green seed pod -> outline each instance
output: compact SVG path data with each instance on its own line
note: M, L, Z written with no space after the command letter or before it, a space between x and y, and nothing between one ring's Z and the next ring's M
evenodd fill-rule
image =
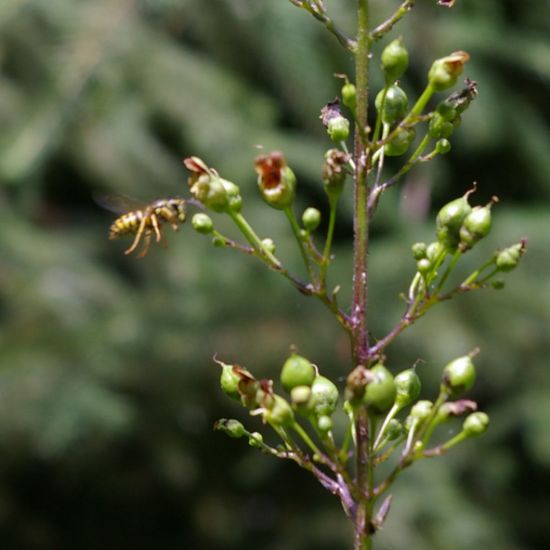
M445 249L441 243L437 241L434 241L427 246L427 257L431 262L435 262L437 259Z
M400 437L404 430L403 424L397 419L392 419L388 424L386 431L386 435L389 441L393 441Z
M214 428L218 430L222 431L232 438L238 438L242 437L247 433L242 423L237 420L233 419L221 419L215 423Z
M408 53L405 47L404 47L402 38L397 38L385 47L381 55L381 66L385 79L386 83L391 83L400 78L408 67L409 57Z
M237 202L238 192L238 187L234 184L226 180L222 180L214 169L209 168L199 157L190 157L183 160L185 165L192 173L188 179L191 195L205 206L216 212L227 212L230 207L230 199Z
M366 406L375 413L384 413L391 407L394 402L396 394L396 388L393 376L387 368L383 364L378 364L373 367L370 370L374 378L366 385L363 401Z
M462 72L464 64L469 60L469 54L463 51L457 51L445 57L434 61L428 73L428 79L429 83L434 90L439 92L447 89L455 85L458 77Z
M505 286L505 281L501 279L498 279L491 282L491 284L492 288L496 290L502 290Z
M421 258L417 263L417 271L423 275L426 275L431 271L432 267L432 263L429 259L425 258Z
M285 390L290 392L294 388L298 386L311 386L316 376L315 368L308 359L293 353L285 362L282 368L280 378L282 384Z
M381 90L377 95L375 101L375 106L377 110L381 115L383 123L393 124L403 119L407 112L408 104L408 98L405 92L397 85L393 85L388 88L384 97L384 90Z
M300 406L302 405L306 405L309 401L311 397L311 390L310 386L306 385L295 386L290 392L292 404L293 403Z
M444 139L439 139L436 143L435 147L435 151L439 154L447 154L451 149L451 144L449 140L442 138Z
M433 402L426 400L421 400L414 405L411 410L410 417L419 421L425 420L431 415L433 408Z
M333 425L332 420L329 416L325 415L321 415L317 420L317 426L320 431L324 433L329 432L332 428Z
M356 89L355 85L349 82L346 82L341 89L342 103L352 111L354 111L356 107Z
M228 210L235 212L240 212L242 205L242 198L240 194L240 191L237 185L227 180L221 179L222 184L224 187L227 194L228 202Z
M191 222L194 229L199 233L204 234L208 234L212 233L213 229L213 223L211 218L207 214L203 213L196 213L193 217Z
M294 421L294 413L289 403L280 396L274 394L274 400L271 407L264 409L263 415L264 421L276 427L289 427Z
M469 390L474 385L476 374L474 365L471 356L467 355L456 359L447 364L443 371L442 384L452 397L455 397Z
M327 124L327 132L329 136L333 142L338 143L346 141L349 136L349 131L350 125L349 120L342 116L336 116L330 119Z
M233 399L240 400L239 382L241 378L234 370L232 365L221 363L222 371L220 378L220 386L223 392L228 396Z
M450 99L446 99L439 104L436 109L437 113L443 120L451 122L455 119L457 115L457 111L455 107Z
M421 242L417 242L412 245L411 249L413 257L416 261L427 257L427 246L425 243Z
M325 161L323 165L323 174L322 174L325 190L330 199L336 200L342 192L347 174L347 170L346 170L349 159L349 155L337 149L330 149L325 154Z
M463 250L468 250L489 233L491 228L491 204L484 206L475 206L472 210L465 218L459 232L460 238L460 248Z
M495 260L496 265L500 271L507 272L513 270L518 264L521 257L525 251L526 243L523 241L502 250L498 253Z
M258 186L263 199L268 204L274 208L282 210L291 205L295 197L296 189L296 178L293 172L288 166L283 156L280 152L273 152L269 154L258 156L255 161L255 167L258 174Z
M333 382L324 376L318 375L315 378L311 387L311 396L309 406L316 416L329 416L333 414L337 405L339 396L337 388Z
M408 369L399 373L394 379L396 392L395 404L401 409L413 402L418 398L421 390L421 382L414 369Z
M249 441L249 445L254 448L262 448L263 446L263 437L261 433L257 432L254 432L250 434Z
M486 413L482 412L476 412L469 415L465 420L463 424L463 430L467 436L477 436L481 435L488 429L489 423L489 417Z
M453 133L455 128L452 122L446 121L443 117L436 113L434 117L430 120L428 131L429 136L435 139L445 138L449 138Z
M414 128L410 128L406 129L402 128L398 128L395 133L394 137L385 145L384 152L385 156L400 156L406 153L414 139L416 135L416 132Z
M303 212L302 217L302 222L305 229L311 232L316 230L320 224L321 220L321 214L319 210L313 207L309 207Z
M276 251L276 246L273 240L269 238L262 239L262 243L265 248L269 253L274 254Z
M436 219L436 234L439 242L450 252L454 252L457 248L460 242L460 229L466 216L473 210L468 202L468 192L463 196L448 203L441 208Z

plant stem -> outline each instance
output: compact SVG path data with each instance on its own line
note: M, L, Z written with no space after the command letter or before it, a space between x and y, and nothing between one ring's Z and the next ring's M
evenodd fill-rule
M338 199L329 199L329 204L330 208L328 229L323 254L323 258L320 271L320 285L321 289L326 288L326 274L328 266L330 262L330 255L336 220L336 210Z
M300 251L308 274L309 279L313 284L315 281L315 275L312 268L309 256L305 248L303 239L301 235L301 230L293 212L291 208L287 206L284 211L288 219Z
M268 250L243 216L237 212L230 211L229 215L248 241L258 253L262 257L266 259L269 264L277 270L281 270L281 264L277 258Z
M355 64L357 97L354 148L354 257L353 280L353 299L351 311L352 331L352 350L353 366L362 364L368 367L369 357L368 324L367 319L369 219L368 214L368 197L369 193L367 175L369 150L368 145L368 76L370 49L371 44L368 30L369 16L369 0L357 0L357 48L355 54ZM355 529L354 550L370 550L372 546L371 531L372 497L371 490L373 475L373 462L370 456L371 448L368 415L365 405L360 405L354 412L356 439L356 464L357 508L355 516Z
M353 282L353 301L351 311L353 330L353 346L352 353L355 365L365 363L368 359L367 302L368 275L367 268L367 256L369 225L367 206L368 198L367 165L367 141L365 136L368 125L368 75L370 44L368 32L368 0L358 0L358 24L357 47L355 59L357 99L356 116L357 115L354 148L354 161L355 165L354 180L354 259Z

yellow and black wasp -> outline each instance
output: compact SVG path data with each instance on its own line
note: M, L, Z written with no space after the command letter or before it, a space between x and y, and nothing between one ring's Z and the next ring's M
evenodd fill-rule
M162 228L163 224L169 223L175 232L179 229L179 225L186 221L186 200L179 198L159 199L147 204L141 205L126 197L102 197L97 201L105 207L118 213L125 212L111 224L109 235L109 239L115 239L127 235L136 235L130 247L125 252L126 256L136 250L139 244L143 239L143 248L137 257L141 258L146 255L149 249L152 236L156 236L156 242L161 242L163 237Z

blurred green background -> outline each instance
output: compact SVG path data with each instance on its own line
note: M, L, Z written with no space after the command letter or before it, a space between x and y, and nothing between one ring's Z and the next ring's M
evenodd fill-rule
M259 150L282 149L300 178L299 211L310 204L326 210L319 176L322 156L329 143L318 119L319 110L340 88L334 72L351 72L351 59L312 17L279 0L1 0L0 17L0 546L3 550L236 549L291 550L349 548L351 532L337 501L294 465L263 456L243 443L212 432L213 421L222 416L242 417L242 411L220 395L213 355L245 365L260 377L275 377L293 343L328 375L343 381L350 360L346 340L329 315L255 262L232 251L218 250L185 225L164 250L155 246L143 261L122 255L129 242L105 239L113 216L96 205L92 197L106 193L123 194L142 200L184 194L186 175L180 159L194 153L242 186L245 213L262 235L274 238L287 264L301 270L284 218L257 198L252 161ZM442 365L480 345L478 382L472 395L492 417L491 429L482 440L466 443L444 458L423 463L408 471L396 486L394 506L378 543L386 549L532 549L549 547L550 485L550 254L550 2L538 0L459 0L452 11L423 0L399 30L411 52L412 64L402 84L412 99L421 89L431 60L462 48L472 55L465 74L478 81L480 93L453 139L453 152L413 172L403 185L386 196L373 231L370 323L374 335L382 336L401 315L399 296L415 268L408 249L413 241L433 238L433 212L478 181L477 203L499 194L493 233L466 261L472 266L492 250L528 236L530 250L504 290L467 295L432 312L390 349L389 365L399 371L419 359L427 397L435 393ZM349 297L351 214L349 197L340 208L333 279ZM326 0L342 27L351 29L354 1ZM372 11L378 21L399 2L374 0ZM372 76L374 91L381 85L375 62ZM247 427L257 429L259 420L246 418Z

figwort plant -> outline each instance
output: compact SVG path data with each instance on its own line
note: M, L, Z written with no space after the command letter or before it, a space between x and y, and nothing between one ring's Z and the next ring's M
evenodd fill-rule
M252 256L289 281L301 294L320 300L349 337L352 360L343 389L321 374L322 369L293 351L285 361L280 373L281 392L273 380L258 379L246 368L217 361L221 367L221 389L262 421L265 428L275 433L270 437L247 429L236 419L220 419L215 426L230 436L247 439L250 446L275 457L292 460L315 476L322 486L340 499L343 509L354 526L354 549L368 549L390 510L392 485L403 471L419 460L442 455L464 440L484 433L490 423L487 414L477 411L477 403L462 397L474 384L476 349L450 361L443 369L439 393L433 400L418 400L422 384L413 367L394 375L385 363L385 351L396 338L435 305L466 292L504 285L498 276L515 268L525 250L524 240L493 253L455 287L448 278L463 256L489 233L495 196L488 204L476 206L469 204L476 185L442 208L435 219L435 242L412 244L413 277L405 294L405 312L392 330L373 341L369 341L368 274L369 224L384 193L416 166L449 152L451 137L477 93L476 84L467 78L463 88L451 93L470 55L458 50L434 61L427 74L424 92L412 103L398 83L408 66L409 55L402 37L387 42L378 63L372 60L372 44L385 39L396 24L413 8L415 1L405 0L387 20L372 26L368 0L357 0L357 33L348 38L336 25L321 0L288 0L296 7L307 11L325 26L355 59L355 75L344 75L340 97L321 108L321 119L334 146L325 152L322 179L328 202L329 220L321 248L314 237L322 216L316 208L307 208L298 220L293 209L297 180L281 152L264 153L255 160L260 195L269 207L279 210L288 220L307 273L306 281L289 272L277 255L274 241L260 236L243 215L240 188L198 157L185 158L191 199L158 200L142 211L125 214L113 225L112 236L135 234L132 252L143 236L146 250L153 235L160 241L162 224L168 222L175 230L185 219L185 203L200 209L191 219L194 230L211 238L214 246L232 248ZM354 218L352 304L342 308L337 299L338 288L327 288L327 275L333 260L331 252L338 202L344 193L353 194ZM247 242L240 243L220 233L206 210L230 217ZM461 415L465 418L459 433L444 443L431 443L432 435L439 425ZM368 120L370 66L383 73L384 87L375 95L376 120ZM345 433L334 433L332 416L340 405L348 420ZM384 176L387 157L403 157L400 168L389 177ZM378 466L387 461L394 466L380 475ZM440 4L451 8L455 0L438 0Z

